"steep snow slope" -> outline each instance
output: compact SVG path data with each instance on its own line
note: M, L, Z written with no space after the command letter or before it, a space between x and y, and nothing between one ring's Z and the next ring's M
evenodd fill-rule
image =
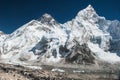
M0 53L2 53L3 49L2 50L3 45L3 41L8 37L8 35L1 31L0 32Z
M1 31L0 32L0 44L3 44L1 43L8 35Z
M27 59L32 60L37 59L37 55L34 55L34 54L31 50L44 36L49 38L53 37L52 38L60 39L60 42L64 44L65 42L66 36L65 38L63 37L67 35L63 34L66 33L59 27L61 26L56 23L55 22L53 26L51 22L51 24L49 24L47 24L46 20L45 21L45 23L42 22L44 22L43 19L44 18L49 19L48 22L49 23L50 21L52 22L55 20L49 18L53 18L50 15L46 14L42 16L41 21L33 20L21 27L7 37L7 39L6 39L2 42L3 44L1 47L1 58L5 58L8 59L8 60L13 62L19 59L20 58L24 58L26 56Z
M70 60L73 62L80 63L88 62L89 63L94 63L94 60L97 59L104 61L111 62L118 62L120 61L120 57L117 56L116 53L111 53L109 50L117 44L114 43L116 39L116 37L113 37L117 35L117 41L119 42L119 31L117 27L118 26L113 27L115 23L117 26L117 24L118 23L107 20L103 17L100 17L96 12L90 4L88 7L80 11L74 19L63 24L58 23L55 19L48 14L44 14L41 18L37 20L33 20L19 28L11 34L7 35L4 39L1 35L0 40L0 45L1 59L4 59L10 62L16 62L14 63L21 61L31 61L31 60L35 61L39 61L45 63L58 62L65 59ZM117 33L114 31L117 30Z
M71 33L69 35L70 37L68 41L69 42L70 42L74 39L76 38L77 40L80 44L87 43L89 47L92 51L93 52L101 59L105 61L113 62L116 61L120 61L120 58L115 54L109 52L110 41L112 37L107 30L108 30L109 24L110 26L110 21L105 20L105 18L103 17L98 16L95 11L91 5L90 5L85 9L84 9L78 13L76 17L72 21L68 21L68 22L62 25L65 27L66 27L67 31ZM111 59L112 58L114 59Z

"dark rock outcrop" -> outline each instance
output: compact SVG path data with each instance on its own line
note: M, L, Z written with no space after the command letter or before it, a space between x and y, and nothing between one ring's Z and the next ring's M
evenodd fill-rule
M95 54L92 52L91 51L88 47L87 44L83 44L81 45L77 44L74 48L66 58L66 62L80 64L93 64L95 59Z

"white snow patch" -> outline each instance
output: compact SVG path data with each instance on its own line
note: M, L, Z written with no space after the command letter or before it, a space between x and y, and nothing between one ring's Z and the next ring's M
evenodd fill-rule
M57 68L55 68L50 71L57 72L65 72L65 70Z
M84 73L86 71L82 70L73 70L74 73Z
M116 55L118 54L114 53L106 52L104 50L100 48L98 44L94 44L90 42L88 42L88 47L98 56L96 57L100 57L98 58L104 61L110 62L111 63L120 62L120 57Z
M55 58L54 56L50 56L52 57L48 58L46 62L50 63L53 62L51 63L56 63L60 61L62 59L59 57Z
M24 66L32 69L37 69L42 70L42 67L36 66L32 66L28 65L30 66Z

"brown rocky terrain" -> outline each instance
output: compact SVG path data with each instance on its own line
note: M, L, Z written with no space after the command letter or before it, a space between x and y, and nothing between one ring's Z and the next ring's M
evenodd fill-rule
M66 72L50 71L51 68L52 70L52 66L43 65L42 67L45 67L41 70L37 69L32 69L18 65L4 64L0 64L0 80L119 80L119 75L116 70L108 70L104 71L100 70L102 71L98 70L91 71L89 70L85 70L81 72L78 71L77 73L77 71L72 73L73 72L69 72L69 70L71 70L74 68L69 68L68 72L66 67L65 69L64 67L64 69ZM47 70L44 70L45 69Z

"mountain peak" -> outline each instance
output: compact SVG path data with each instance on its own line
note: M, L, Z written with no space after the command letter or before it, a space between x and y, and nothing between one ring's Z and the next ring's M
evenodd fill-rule
M56 22L54 18L50 15L46 13L45 14L41 16L41 18L37 20L33 20L26 24L21 27L12 33L7 35L0 31L0 42L0 59L4 59L1 61L7 61L10 63L16 63L20 64L30 62L30 61L35 62L40 62L40 64L49 64L57 62L65 63L69 62L74 64L84 64L88 63L93 64L100 60L103 62L103 61L114 62L120 62L120 57L119 57L115 54L109 54L115 52L116 53L120 52L120 29L119 25L120 26L119 22L112 22L112 23L105 19L97 15L95 10L94 9L91 5L87 5L89 6L82 10L81 10L74 19L63 24L57 23Z
M4 33L3 31L0 31L0 36L5 34Z
M47 18L52 18L52 16L50 14L46 13L42 15L42 17Z
M95 11L92 5L89 5L84 9L89 10Z
M82 16L83 19L87 19L96 18L98 16L96 12L92 6L93 5L88 5L87 7L79 12L77 16L81 18Z
M43 14L41 18L37 20L40 21L41 23L45 23L50 24L57 22L55 20L50 14L46 13L44 14Z

